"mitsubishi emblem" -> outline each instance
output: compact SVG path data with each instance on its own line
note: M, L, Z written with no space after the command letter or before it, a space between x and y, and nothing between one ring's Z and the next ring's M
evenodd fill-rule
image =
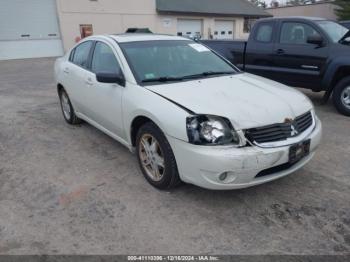
M299 134L298 130L297 130L293 124L291 124L291 130L292 128L291 135L293 137Z
M297 136L299 133L299 132L295 126L294 123L295 123L293 119L289 118L286 118L285 121L286 124L290 124L291 126L291 137Z

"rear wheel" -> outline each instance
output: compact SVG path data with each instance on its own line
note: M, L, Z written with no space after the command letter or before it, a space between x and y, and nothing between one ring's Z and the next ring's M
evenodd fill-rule
M350 116L350 77L346 77L340 81L339 82L336 86L333 93L333 101L335 106L339 112L347 116Z
M67 92L63 89L62 89L59 91L59 95L61 107L64 118L68 124L73 125L79 124L81 123L81 119L78 118L75 114L75 112L68 95Z
M148 122L139 129L136 140L137 154L140 167L145 178L150 184L159 189L170 189L178 186L181 182L179 176L175 157L170 145L162 131L157 126L151 122Z

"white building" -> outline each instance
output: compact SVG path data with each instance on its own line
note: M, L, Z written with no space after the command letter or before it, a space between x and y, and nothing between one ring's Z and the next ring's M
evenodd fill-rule
M39 57L60 56L80 38L90 34L102 34L123 33L130 27L149 28L152 32L159 33L185 35L200 35L204 38L218 38L223 39L246 38L249 27L249 21L262 17L267 17L272 15L244 0L0 0L0 60L9 59Z

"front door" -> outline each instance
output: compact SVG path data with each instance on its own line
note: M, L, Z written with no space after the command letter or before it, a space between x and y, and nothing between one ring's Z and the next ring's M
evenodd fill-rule
M313 25L302 22L294 22L283 22L280 26L280 35L275 44L273 52L275 69L275 80L285 83L289 85L298 87L319 88L322 78L321 73L326 63L328 52L327 40L325 38L325 44L321 46L307 43L307 39L309 36L322 35Z
M87 101L91 113L88 117L104 128L116 135L122 138L123 134L122 107L122 96L124 88L117 84L101 83L97 81L96 76L97 73L103 73L116 74L121 71L120 65L114 52L111 46L103 42L96 42L96 43L92 57L91 66L91 71L87 72L85 78L89 97Z

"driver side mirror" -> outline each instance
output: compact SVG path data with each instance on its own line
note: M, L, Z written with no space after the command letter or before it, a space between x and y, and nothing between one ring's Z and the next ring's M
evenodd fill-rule
M116 84L123 86L125 86L125 79L121 71L118 72L120 73L116 73L100 72L96 73L96 80L101 83L105 83Z
M307 43L312 44L319 45L317 46L322 46L324 42L324 40L322 36L318 35L314 35L312 36L308 36L307 39Z

